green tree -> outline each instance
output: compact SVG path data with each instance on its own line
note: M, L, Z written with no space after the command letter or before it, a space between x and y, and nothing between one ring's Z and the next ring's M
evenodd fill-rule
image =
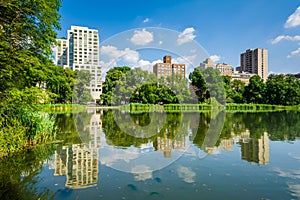
M169 76L166 79L165 85L175 94L179 102L182 103L190 102L191 100L191 95L190 93L188 79L180 74L176 73L176 74Z
M91 74L89 71L85 70L80 70L82 71L78 71L74 85L73 97L72 99L74 103L85 104L89 101L92 101L91 93L88 87L90 85L91 79Z
M261 78L257 75L250 77L249 85L246 86L244 91L243 95L247 103L265 103L265 98L266 85Z
M268 80L266 84L266 93L267 103L271 104L282 105L296 105L300 104L300 97L299 99L300 93L300 81L293 76L294 75L290 75L278 74L280 75L271 74L268 78Z
M243 93L245 88L245 83L243 81L239 80L233 80L231 83L231 99L232 99L234 103L244 103Z
M195 68L194 71L189 74L189 78L191 82L192 85L196 87L196 92L195 90L197 97L198 95L198 101L202 103L203 102L204 102L207 97L207 91L208 87L207 87L205 79L201 71L201 69L197 68Z
M102 103L105 105L110 105L114 104L112 97L113 94L116 86L118 84L122 77L124 77L127 72L130 71L130 68L126 66L122 66L124 67L115 67L109 70L106 75L105 80L105 81L103 84L102 90L103 92L101 98Z
M76 75L77 72L75 72L68 68L64 69L62 67L58 66L50 66L48 70L48 75L46 81L46 85L47 91L52 93L55 94L55 103L68 103L72 102L72 97L73 91Z

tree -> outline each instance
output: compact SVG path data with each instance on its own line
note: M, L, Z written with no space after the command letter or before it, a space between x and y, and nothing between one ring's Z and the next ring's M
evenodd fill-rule
M74 103L85 104L89 101L92 101L92 99L89 88L87 87L90 85L91 79L91 74L89 71L85 70L80 70L82 71L78 71L74 85L73 100Z
M56 103L67 103L72 102L72 97L75 80L76 76L76 72L75 72L68 68L65 69L59 66L51 66L48 71L48 75L46 81L46 87L47 91L52 93L55 94Z
M268 80L266 84L266 97L267 103L272 104L280 105L284 105L285 103L285 96L287 88L288 87L285 80L285 75L283 74L278 75L272 74L270 76L269 74Z
M191 100L191 96L189 88L188 79L180 74L176 73L167 77L166 80L165 85L175 94L177 98L180 103L190 102Z
M253 76L252 76L249 81L249 85L245 87L245 89L243 95L247 103L256 103L260 104L265 103L265 99L264 97L266 89L266 85L261 78L257 75Z
M294 75L290 75L278 74L280 75L271 74L268 78L268 80L266 84L266 95L267 103L271 104L282 105L296 105L300 104L300 97L299 99L300 93L300 89L299 84L300 86L300 81L293 76Z
M244 92L245 84L243 81L239 80L233 80L231 83L231 99L232 99L234 103L244 103L243 92Z
M116 86L122 77L124 77L127 72L130 71L130 68L126 66L122 66L124 67L115 67L109 70L106 75L105 80L105 81L103 84L102 90L103 92L101 97L103 105L111 105L115 102L112 102L113 99L112 98L113 93Z
M207 87L205 79L199 68L195 68L194 71L189 74L189 78L193 86L195 86L197 88L195 92L198 97L198 101L200 102L204 102L207 97Z

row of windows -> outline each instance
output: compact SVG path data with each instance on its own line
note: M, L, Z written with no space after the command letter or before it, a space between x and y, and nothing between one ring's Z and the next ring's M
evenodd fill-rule
M101 72L101 68L99 65L98 67L94 66L80 66L80 67L77 65L75 65L76 70L77 69L81 68L79 69L97 69L97 72Z

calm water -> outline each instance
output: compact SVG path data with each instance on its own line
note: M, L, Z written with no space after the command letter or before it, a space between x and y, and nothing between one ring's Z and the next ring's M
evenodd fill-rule
M55 114L57 124L59 128L58 140L62 143L44 146L8 157L0 162L0 199L46 199L50 198L59 199L300 199L300 112L238 113L159 113L141 113L133 114L111 110L90 110L85 113L63 114Z

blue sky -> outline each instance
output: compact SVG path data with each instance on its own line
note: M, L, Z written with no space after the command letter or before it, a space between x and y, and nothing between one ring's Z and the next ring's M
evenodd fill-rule
M85 26L99 30L100 39L103 46L102 53L107 54L128 53L131 61L137 64L145 62L150 66L154 62L159 60L163 56L162 52L154 54L146 54L131 45L127 47L113 43L111 38L129 40L140 48L152 43L157 42L164 45L169 42L157 39L160 32L147 27L158 27L175 31L181 36L182 42L174 39L173 44L178 43L176 48L180 48L190 42L200 44L208 54L217 62L225 62L235 67L239 66L239 54L250 48L267 48L269 52L269 72L280 73L295 73L300 72L300 7L300 0L294 0L212 0L155 0L147 1L129 0L125 1L109 0L102 1L96 0L85 1L73 0L64 0L60 11L61 17L61 30L57 32L59 37L66 36L69 28L73 25ZM198 52L188 45L184 48L188 53L178 55L187 59L191 58L195 62L202 58L196 59L192 56ZM162 49L171 48L171 53L173 50L170 44Z

